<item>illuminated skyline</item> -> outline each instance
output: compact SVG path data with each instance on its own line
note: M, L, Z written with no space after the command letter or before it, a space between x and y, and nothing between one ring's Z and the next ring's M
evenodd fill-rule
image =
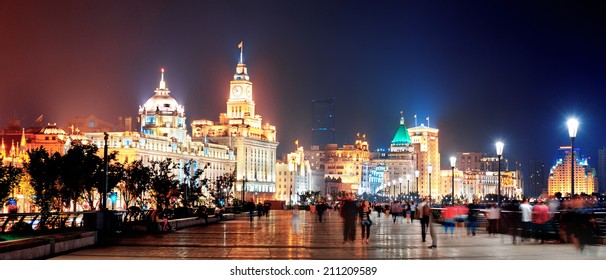
M62 125L69 117L95 115L114 122L118 116L136 116L136 107L149 97L157 83L158 70L165 67L172 94L186 108L188 120L213 118L224 110L234 63L239 59L238 42L245 41L244 60L255 83L255 99L264 118L274 122L278 130L279 154L294 150L294 139L307 146L311 139L311 99L336 98L336 143L353 143L357 131L365 133L372 148L387 147L397 125L392 121L403 111L407 127L414 126L413 115L417 114L419 125L429 115L432 127L440 129L440 152L446 159L456 152L476 151L494 154L494 141L505 141L504 158L525 163L536 157L551 166L556 157L555 150L569 141L564 121L575 114L581 122L575 146L596 160L597 150L604 146L603 122L606 118L603 94L606 90L604 3L547 3L469 1L464 3L423 2L311 1L292 3L269 1L231 1L188 3L161 1L98 2L64 1L57 3L27 3L12 1L0 5L0 68L0 128L16 115L27 128L42 113L47 121Z

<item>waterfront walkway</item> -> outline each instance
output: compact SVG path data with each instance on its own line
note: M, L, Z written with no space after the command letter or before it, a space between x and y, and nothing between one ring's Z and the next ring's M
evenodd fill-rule
M119 234L111 245L90 247L52 258L59 260L177 260L181 259L194 260L284 260L293 259L330 260L356 260L360 259L383 260L406 259L424 260L428 259L451 260L455 259L476 260L580 260L596 259L606 260L606 246L590 246L581 254L572 244L538 243L513 244L511 236L505 235L490 236L482 229L474 237L445 235L441 226L436 224L438 231L438 249L427 249L431 242L429 234L425 243L421 242L421 230L419 221L415 219L414 224L398 221L395 225L390 218L383 215L379 218L374 211L369 244L364 244L360 238L361 230L358 225L357 232L358 238L355 243L343 244L343 225L337 212L330 210L325 215L325 221L319 224L316 213L300 211L298 227L292 221L290 211L270 211L270 217L256 218L251 224L246 217L238 217L234 220L209 225L184 228L174 232L159 234Z

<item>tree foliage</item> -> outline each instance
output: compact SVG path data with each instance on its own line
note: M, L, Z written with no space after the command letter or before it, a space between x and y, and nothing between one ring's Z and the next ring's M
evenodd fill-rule
M46 219L51 211L56 207L53 205L54 199L58 194L57 186L60 174L61 158L60 153L55 153L51 155L42 147L28 151L30 161L24 164L24 168L30 176L30 183L34 190L35 194L33 202L39 207L42 215L42 224Z
M173 169L179 169L178 164L173 163L172 159L169 158L162 161L155 161L151 162L151 187L154 192L154 196L158 207L161 205L169 205L172 197L180 198L179 182L173 172Z
M141 206L142 202L137 198L141 198L144 192L151 190L151 171L150 167L144 165L143 160L137 160L126 165L125 169L125 173L124 184L121 186L122 196L127 206L131 205L134 206Z
M11 165L5 166L0 163L0 203L4 204L9 195L14 188L18 187L21 178L23 174L23 170L21 168L15 167Z

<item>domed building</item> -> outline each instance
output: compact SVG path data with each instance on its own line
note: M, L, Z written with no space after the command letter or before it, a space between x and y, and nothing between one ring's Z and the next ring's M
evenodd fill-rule
M161 80L158 88L156 88L154 95L146 101L144 105L139 107L138 119L141 126L141 132L148 135L151 135L167 137L177 142L182 143L185 139L187 133L185 120L184 107L181 105L171 96L164 80L164 68L161 71Z
M199 141L193 141L187 133L186 120L184 107L177 102L171 95L164 78L164 69L162 69L159 86L155 90L153 95L138 110L139 131L107 132L107 144L109 152L117 151L117 161L130 163L136 160L141 160L145 163L170 159L182 167L187 163L191 163L194 169L204 169L204 177L212 181L221 176L233 172L235 165L235 157L232 149L226 145ZM99 147L99 151L102 155L105 145L105 132L89 132L84 134L92 143ZM172 171L182 181L186 178L182 168L176 168ZM118 205L122 204L118 200Z

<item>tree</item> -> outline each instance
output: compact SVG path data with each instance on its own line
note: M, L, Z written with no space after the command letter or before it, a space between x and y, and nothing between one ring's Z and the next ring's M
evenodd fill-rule
M121 187L121 191L122 195L127 207L133 202L137 205L138 198L141 198L144 192L151 190L151 180L152 170L148 167L144 165L142 160L137 160L126 165L124 183Z
M180 197L180 192L178 188L179 182L176 177L172 172L172 168L179 169L178 164L174 164L170 158L162 161L155 161L151 162L151 187L154 192L155 197L157 206L170 204L170 197Z
M112 159L111 160L108 165L108 186L112 188L119 187L123 185L126 178L126 171L123 164L116 160L117 151L113 151L110 157L108 154L108 159ZM125 205L128 206L128 204Z
M43 227L53 207L53 201L58 193L57 185L60 174L61 158L60 153L55 153L51 155L42 147L28 151L28 154L31 161L24 163L24 168L31 178L30 183L33 188L35 193L34 202L40 209L42 217L40 226Z
M22 168L18 168L11 165L5 166L0 163L0 204L4 204L9 195L14 188L18 187L20 181L23 174Z
M210 193L212 201L215 205L220 205L225 204L230 201L233 201L233 193L232 188L235 181L235 171L231 173L226 173L223 175L218 177L214 183L212 184L213 188L212 187Z
M200 178L206 170L210 164L210 163L204 165L203 169L196 168L194 171L194 160L190 160L185 163L183 167L183 171L185 176L185 181L181 185L181 189L184 189L184 199L185 205L189 205L190 202L197 201L201 195L202 197L200 186L201 183L206 183L205 180L201 182ZM193 174L191 173L193 169Z
M98 149L95 145L89 144L85 145L77 142L72 142L71 146L65 155L61 157L60 180L62 184L60 191L61 195L71 200L71 205L73 205L73 211L76 211L76 207L78 200L82 198L87 200L89 204L92 208L95 195L96 178L98 177L99 170L102 165L103 161L97 154Z

